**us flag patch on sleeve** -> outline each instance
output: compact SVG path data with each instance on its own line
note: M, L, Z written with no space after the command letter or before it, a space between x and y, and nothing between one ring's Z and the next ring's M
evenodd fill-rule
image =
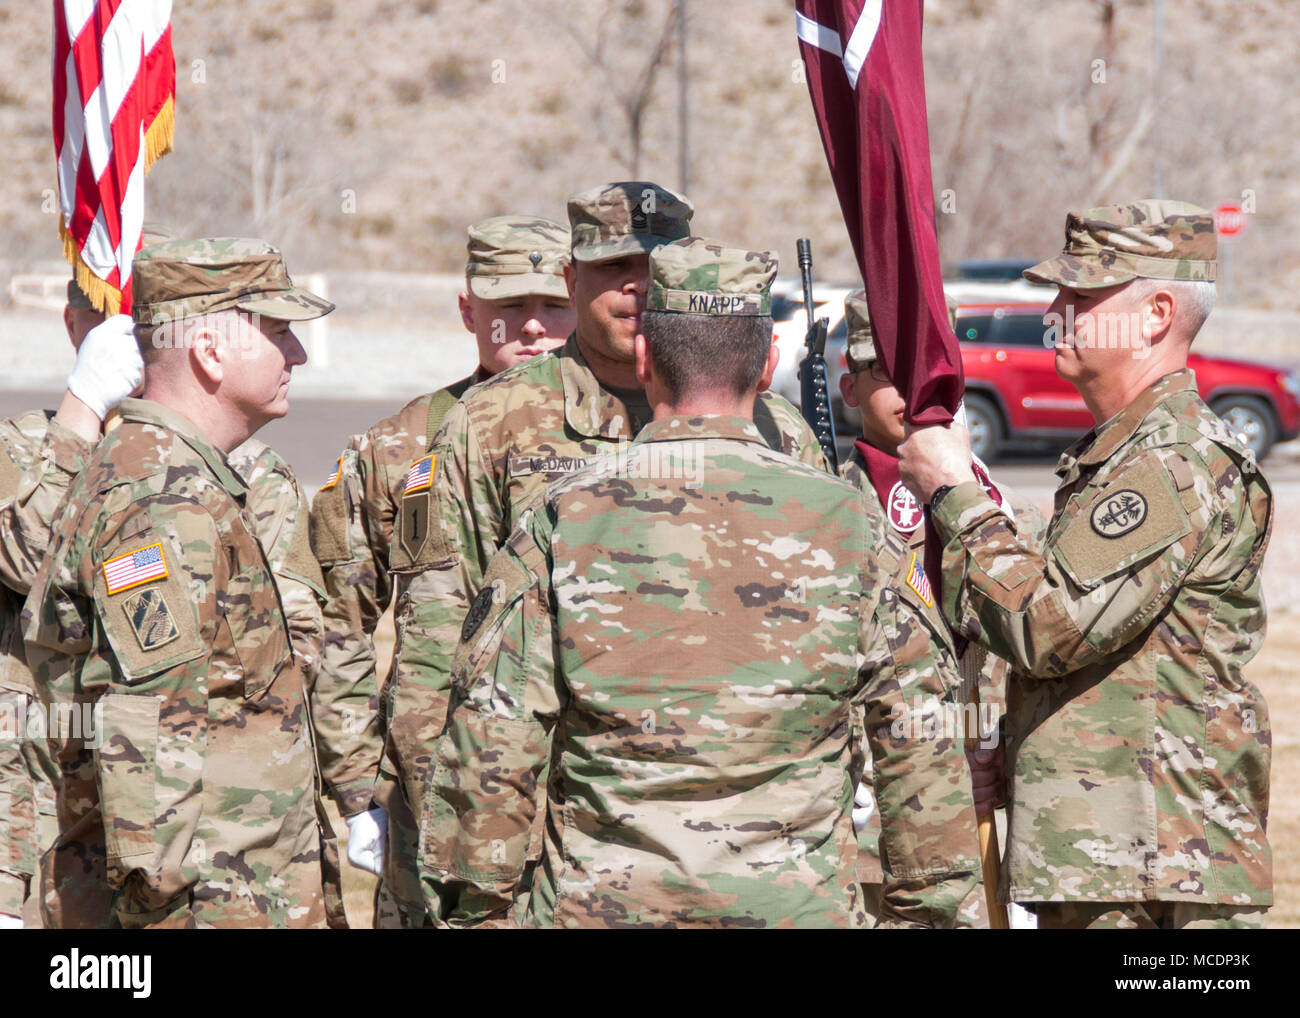
M417 461L410 467L406 478L403 495L407 495L427 490L432 486L436 460L436 455L428 455Z
M161 543L160 541L106 561L102 566L107 586L107 593L111 595L169 575Z
M928 608L933 604L933 597L931 585L922 565L919 561L915 551L912 555L907 583L921 598Z
M335 486L340 478L341 470L342 456L336 460L336 465L333 471L326 480L320 490L325 491Z

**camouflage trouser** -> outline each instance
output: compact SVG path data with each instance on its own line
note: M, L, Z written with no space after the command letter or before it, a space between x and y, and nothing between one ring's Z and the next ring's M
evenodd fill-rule
M1254 907L1226 906L1188 902L1148 902L1127 903L1115 902L1096 902L1037 903L1032 906L1038 918L1038 929L1263 929L1264 909Z
M384 871L375 892L374 929L410 929L433 928L426 913L420 888L418 869L419 828L398 782L391 778L375 797L388 811Z

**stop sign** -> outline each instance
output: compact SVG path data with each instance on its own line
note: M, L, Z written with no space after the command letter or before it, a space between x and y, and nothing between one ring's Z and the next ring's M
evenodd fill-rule
M1233 204L1221 204L1214 211L1214 223L1216 231L1220 236L1231 237L1240 233L1244 227L1244 216L1240 207Z

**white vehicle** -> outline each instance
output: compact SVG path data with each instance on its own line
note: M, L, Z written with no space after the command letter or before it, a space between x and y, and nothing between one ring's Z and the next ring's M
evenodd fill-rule
M772 308L775 341L781 353L771 389L799 408L800 404L799 366L806 353L807 318L804 310L802 284L798 278L779 278L772 286ZM861 421L858 411L845 405L840 395L839 379L847 370L845 355L847 333L843 300L856 288L818 284L814 281L815 316L828 318L828 336L825 354L829 387L838 436L860 433ZM997 302L1028 303L1051 301L1056 288L1032 283L1022 278L963 278L944 281L945 293L960 304Z

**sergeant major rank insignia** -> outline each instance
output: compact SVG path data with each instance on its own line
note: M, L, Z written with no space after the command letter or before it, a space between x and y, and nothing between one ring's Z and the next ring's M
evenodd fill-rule
M417 559L428 538L428 532L431 525L430 492L436 475L437 455L429 454L414 462L408 471L403 487L399 533L399 544L413 562Z
M1101 536L1108 539L1116 539L1136 529L1146 518L1148 509L1146 499L1139 493L1130 488L1105 497L1093 509L1091 519L1092 528Z

